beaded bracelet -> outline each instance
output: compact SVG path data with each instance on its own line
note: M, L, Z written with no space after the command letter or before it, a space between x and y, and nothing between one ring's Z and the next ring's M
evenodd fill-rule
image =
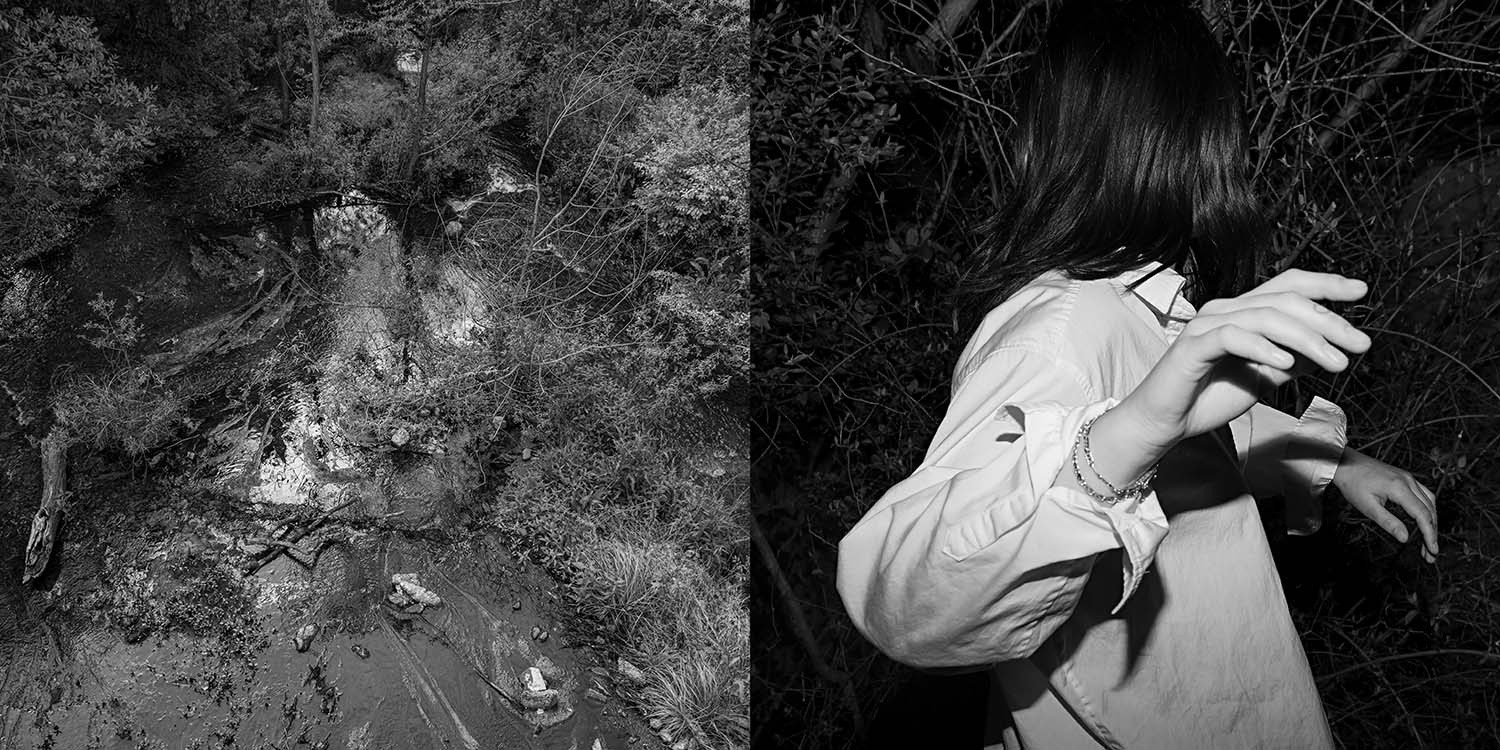
M1112 495L1106 496L1096 492L1085 479L1078 461L1078 452L1076 443L1071 456L1075 477L1090 496L1104 505L1112 506L1123 500L1138 499L1151 491L1150 483L1154 479L1157 469L1157 464L1153 464L1139 478L1122 488L1117 488L1096 469L1091 447L1091 431L1094 423L1102 413L1085 422L1080 431L1078 442L1082 444L1091 472L1110 489Z

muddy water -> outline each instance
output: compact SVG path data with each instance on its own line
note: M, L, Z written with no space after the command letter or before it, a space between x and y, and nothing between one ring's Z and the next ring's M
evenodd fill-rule
M8 748L169 748L325 746L329 748L591 748L597 739L603 747L626 747L628 728L617 712L583 698L591 682L586 659L565 646L561 625L548 616L535 587L545 582L483 539L462 544L417 541L391 536L351 551L330 550L312 571L283 558L263 569L254 583L256 624L227 638L177 634L130 644L101 629L69 635L61 653L26 664L14 661L6 688L8 708L0 744ZM519 674L544 658L562 696L557 710L536 714L517 710L495 688L517 695ZM445 602L410 620L402 619L382 602L392 572L413 572ZM323 628L306 653L295 650L292 635L309 622ZM545 643L534 641L529 631L538 624L551 634Z

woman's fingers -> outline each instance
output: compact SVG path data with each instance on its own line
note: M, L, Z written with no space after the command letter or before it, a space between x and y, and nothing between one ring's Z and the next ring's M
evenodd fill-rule
M1369 336L1326 307L1304 296L1291 292L1275 292L1224 300L1223 314L1248 311L1260 308L1269 308L1291 316L1343 350L1354 353L1363 353L1369 349L1371 342Z
M1437 551L1437 536L1434 517L1432 511L1416 492L1404 489L1396 492L1393 499L1417 525L1423 538L1425 557L1435 555Z
M1423 528L1424 538L1427 548L1435 556L1439 551L1437 539L1437 516L1436 497L1434 493L1415 479L1414 477L1408 476L1407 481L1414 496L1419 500L1423 512L1428 520L1428 526Z
M1264 335L1232 323L1224 323L1205 332L1204 337L1215 351L1207 359L1217 359L1223 354L1230 354L1278 370L1288 370L1296 363L1293 355L1279 347Z
M1354 301L1363 297L1368 291L1367 285L1362 281L1334 274L1312 272L1299 269L1289 269L1249 292L1245 296L1284 292L1292 292L1313 300Z
M1373 503L1366 515L1379 526L1392 536L1399 542L1404 543L1408 540L1409 535L1405 525L1378 501Z
M1311 327L1296 317L1277 309L1266 307L1255 307L1230 311L1219 315L1203 316L1201 320L1195 319L1201 331L1231 325L1253 332L1271 341L1277 346L1307 358L1326 370L1338 372L1347 368L1350 362L1347 354L1338 346L1328 340L1321 330ZM1334 333L1341 340L1347 337ZM1285 368L1291 365L1276 365Z
M1395 481L1387 490L1374 497L1365 499L1365 515L1404 545L1410 537L1407 528L1386 506L1386 502L1394 503L1416 524L1423 539L1422 557L1429 562L1434 562L1438 551L1435 512L1419 492L1404 481Z

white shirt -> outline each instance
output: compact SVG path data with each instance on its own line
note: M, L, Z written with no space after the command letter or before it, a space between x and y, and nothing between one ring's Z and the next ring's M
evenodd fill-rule
M857 628L893 659L922 669L990 666L1015 722L1003 745L1045 750L1092 747L1167 750L1178 748L1332 748L1332 737L1275 568L1253 496L1285 495L1290 533L1311 533L1321 517L1318 498L1331 479L1345 444L1343 411L1317 397L1300 420L1260 403L1224 428L1180 442L1161 461L1152 493L1139 500L1106 507L1074 488L1054 485L1083 422L1117 403L1143 379L1195 311L1181 294L1184 278L1168 267L1152 263L1112 279L1080 282L1050 271L1024 287L987 316L958 360L949 408L920 467L885 493L840 543L838 589Z

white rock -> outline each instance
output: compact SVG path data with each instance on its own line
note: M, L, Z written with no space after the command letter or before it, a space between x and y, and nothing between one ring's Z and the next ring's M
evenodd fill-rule
M410 442L411 437L409 431L404 427L398 427L392 434L390 438L390 442L397 447L403 446Z
M523 675L522 683L527 691L539 692L547 689L547 684L541 671L536 667L529 667Z
M420 585L416 573L398 573L392 575L392 581L393 587L415 602L428 606L438 606L442 604L441 598L434 592Z
M450 237L455 237L462 233L462 225L457 219L446 223L444 227L444 234Z
M317 635L319 628L316 624L309 623L301 627L294 639L294 645L297 651L304 652L308 650L312 641Z

